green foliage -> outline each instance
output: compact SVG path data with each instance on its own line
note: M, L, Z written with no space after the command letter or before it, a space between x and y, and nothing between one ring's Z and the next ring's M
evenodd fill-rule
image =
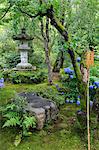
M4 71L3 72L3 73L5 80L9 81L15 84L22 83L40 83L45 80L47 76L45 72L42 71L38 72L40 71L36 72L28 71L29 72L16 71L10 70L6 70Z
M90 83L92 84L94 82L99 80L99 67L97 63L96 65L90 68Z
M90 68L90 74L91 76L95 76L95 77L99 78L99 66L97 65L98 66L94 66Z
M90 83L92 83L99 80L99 78L98 78L95 76L90 76Z
M58 106L61 105L63 105L65 102L65 96L58 92L54 84L53 86L49 87L44 86L43 88L43 86L39 87L36 88L36 93L41 96L45 98L50 99L56 102Z
M65 92L65 97L71 99L69 100L73 100L76 101L79 94L77 86L77 79L75 78L71 80L69 79L67 79L64 83L64 79L62 82L62 84L64 88L68 88L68 90L69 91Z
M0 74L0 79L3 78L3 75L1 71Z
M18 53L14 52L10 52L10 54L8 54L7 58L6 56L6 62L9 68L15 68L16 66L20 61L20 55Z
M38 68L38 67L41 68L42 66L42 64L43 66L45 62L44 61L44 54L42 52L38 51L34 52L31 56L30 55L29 62ZM45 65L45 67L46 67L46 66Z
M33 116L29 116L29 115L25 110L27 104L25 99L22 97L18 97L20 96L16 95L15 100L14 99L11 103L1 107L0 110L1 113L3 118L4 118L4 123L2 127L4 128L5 127L18 127L21 133L21 136L28 136L29 134L28 135L30 127L33 128L37 127L36 126L36 118ZM16 137L15 142L16 147L21 141L20 136L20 134Z

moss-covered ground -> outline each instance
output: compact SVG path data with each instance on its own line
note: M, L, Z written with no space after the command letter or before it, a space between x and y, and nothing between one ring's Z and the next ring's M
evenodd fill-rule
M87 139L86 141L87 135L83 135L79 129L77 127L76 118L76 114L75 116L76 111L80 109L79 107L74 104L65 104L61 106L60 105L59 118L54 124L47 124L44 128L44 129L40 131L36 131L29 137L27 137L23 138L22 142L17 146L19 147L15 147L13 143L15 138L15 134L16 136L18 132L18 130L10 128L1 129L0 134L0 149L3 150L87 150ZM55 95L57 97L57 91L54 86L51 88L45 83L41 84L35 85L17 84L19 85L6 84L4 88L2 89L0 89L0 105L4 105L5 104L14 96L16 92L28 91L41 92L45 92L46 97L47 96L46 93L48 93L48 97L49 97L53 99L53 96L56 101L62 96L58 96L58 98L55 99ZM91 150L99 150L99 137L97 136L96 136L93 138L91 138ZM65 98L63 97L62 97L61 100ZM93 134L91 136L93 137Z

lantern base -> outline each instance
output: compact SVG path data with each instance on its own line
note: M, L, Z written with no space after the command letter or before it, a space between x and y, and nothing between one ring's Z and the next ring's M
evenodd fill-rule
M33 66L29 63L19 63L18 65L17 63L16 69L19 70L33 70Z

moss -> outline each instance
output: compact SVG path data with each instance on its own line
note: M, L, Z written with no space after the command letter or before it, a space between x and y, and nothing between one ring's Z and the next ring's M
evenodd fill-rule
M79 130L77 129L76 131L75 120L75 113L78 109L78 107L69 105L68 106L64 105L65 106L62 106L60 110L60 114L59 118L60 118L56 124L52 125L47 125L43 130L34 132L30 137L27 137L23 139L23 140L18 147L15 147L13 144L14 138L18 131L17 131L14 129L2 129L0 133L0 144L1 150L7 150L5 149L14 150L52 150L83 150L87 149L87 145L86 141L82 140L81 137L81 133L78 134ZM94 140L94 143L91 143L92 150L97 149L99 146L98 140Z
M78 150L82 150L87 149L86 146L86 141L82 141L81 137L81 133L78 134L79 131L75 129L74 125L75 121L76 118L75 113L79 108L75 105L67 104L69 105L64 105L61 107L60 108L59 118L56 123L49 126L49 125L46 126L43 131L36 131L29 137L24 138L18 147L15 147L13 144L15 136L16 135L18 134L18 130L14 129L15 128L11 129L5 128L7 129L1 129L0 136L0 146L1 150L8 150L6 149L13 150L37 150ZM16 85L12 84L6 84L4 89L1 89L0 92L0 104L4 104L8 101L9 101L11 97L13 97L15 92L31 91L41 91L49 93L49 97L51 94L54 98L57 91L56 91L55 87L52 87L52 91L50 93L49 91L51 86L48 86L47 83L42 83L44 84L35 85L37 84L32 85L26 84L28 85L20 84ZM91 142L92 150L96 148L97 150L99 147L99 143L97 139L95 139L93 144ZM57 98L60 100L60 97Z
M62 31L64 32L65 30L64 25L63 27L62 23L57 20L57 24Z

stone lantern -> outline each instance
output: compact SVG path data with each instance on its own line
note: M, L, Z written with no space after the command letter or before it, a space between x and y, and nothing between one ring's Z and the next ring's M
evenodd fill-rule
M29 63L28 62L28 52L30 49L30 47L28 45L28 41L33 40L33 38L26 34L26 32L25 28L22 28L21 32L22 33L16 36L13 36L14 41L15 40L19 40L20 42L19 48L20 52L20 55L21 61L18 65L17 63L16 69L19 70L32 70L33 68L33 66Z

